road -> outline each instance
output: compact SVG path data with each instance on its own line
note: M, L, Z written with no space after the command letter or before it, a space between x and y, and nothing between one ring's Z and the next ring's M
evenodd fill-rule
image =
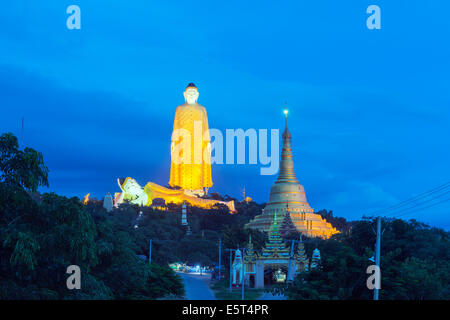
M211 274L205 274L201 275L197 273L186 273L178 272L176 273L182 277L184 283L186 295L185 296L187 300L216 300L212 291L209 287L210 280ZM274 295L271 293L267 292L262 294L263 295L256 300L286 300L286 297L282 295Z
M209 287L209 285L211 274L205 274L201 276L197 274L176 273L181 276L184 282L185 290L186 294L185 296L187 300L216 300L213 293Z
M273 294L269 292L265 292L258 300L286 300L286 297L283 295L273 295Z

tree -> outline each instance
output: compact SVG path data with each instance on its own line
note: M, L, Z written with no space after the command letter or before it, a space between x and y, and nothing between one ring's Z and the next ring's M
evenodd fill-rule
M7 133L0 136L0 182L3 182L9 185L18 185L29 191L36 191L39 186L48 186L48 169L44 164L42 153L36 151L30 148L25 148L24 151L19 150L18 139L11 133Z
M34 150L26 148L24 152L18 150L17 138L10 134L0 136L0 175L0 299L155 299L169 294L182 295L184 290L182 282L168 266L150 265L138 258L138 247L135 242L133 224L136 218L136 208L130 207L131 213L122 215L122 220L113 218L104 209L94 205L89 208L92 212L87 211L78 198L66 198L52 193L43 195L42 201L35 202L27 191L36 190L39 185L48 185L47 176L48 171L43 162L42 155ZM81 280L82 290L69 290L66 285L67 276L66 271L69 265L78 265L82 273Z
M381 254L381 274L382 280L380 298L385 300L396 299L412 299L416 300L435 299L450 300L450 252L449 233L441 229L433 228L413 220L408 221L384 218L382 224L384 229ZM318 240L317 245L321 252L321 258L322 270L303 273L297 276L294 282L281 290L291 299L372 299L372 291L366 287L367 274L366 269L372 263L368 259L373 256L375 236L372 231L373 219L366 219L352 223L351 233L335 235L331 240Z

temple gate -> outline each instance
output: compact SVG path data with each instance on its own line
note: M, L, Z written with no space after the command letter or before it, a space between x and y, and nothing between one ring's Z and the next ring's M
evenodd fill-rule
M286 281L292 281L298 273L309 270L309 260L306 256L303 243L301 240L294 255L294 247L288 248L282 238L279 227L276 220L276 214L275 212L273 223L269 235L269 239L262 251L259 255L255 253L250 235L250 240L244 254L245 276L244 278L246 283L250 283L251 276L254 278L254 288L264 288L264 274L266 268L283 268L287 270Z

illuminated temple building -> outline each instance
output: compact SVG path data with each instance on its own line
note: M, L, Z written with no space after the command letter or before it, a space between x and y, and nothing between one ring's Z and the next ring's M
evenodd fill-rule
M117 179L122 193L116 193L114 203L116 207L125 201L142 206L150 206L155 199L162 200L166 203L173 203L180 204L187 201L193 206L205 208L211 208L217 204L226 205L231 212L235 212L234 201L219 201L202 197L212 185L211 168L211 150L207 115L205 107L197 103L199 93L197 87L191 82L186 88L184 92L185 103L176 108L173 130L171 140L171 153L170 188L162 186L149 181L144 187L140 186L136 180L130 177Z
M272 274L276 277L276 282L286 282L293 281L296 275L302 272L306 272L315 268L320 268L320 252L318 248L314 249L311 265L306 254L303 241L300 236L300 241L291 240L290 246L287 245L283 239L281 231L282 226L277 223L277 213L275 212L268 236L268 240L262 250L258 252L254 250L250 235L248 244L244 251L245 282L250 286L253 282L253 287L262 289L265 285L265 280L266 274ZM298 243L297 250L294 250L296 241Z
M300 184L295 175L291 145L291 134L288 129L286 116L286 127L282 135L283 145L281 156L280 170L278 178L270 191L269 200L261 215L256 216L253 220L248 223L246 227L262 231L269 232L275 213L279 219L283 222L280 230L282 234L287 233L288 228L301 232L304 236L313 237L329 238L334 234L339 233L336 229L319 215L314 213L314 211L307 202L304 187Z

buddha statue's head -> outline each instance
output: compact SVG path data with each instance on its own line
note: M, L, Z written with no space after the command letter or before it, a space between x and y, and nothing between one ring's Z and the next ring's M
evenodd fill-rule
M137 181L129 177L125 178L120 178L118 179L118 183L123 192L124 192L129 195L136 196L140 195L143 191L142 187L137 183Z
M196 104L199 96L199 93L197 88L194 83L189 83L184 92L184 94L185 102L188 104Z

